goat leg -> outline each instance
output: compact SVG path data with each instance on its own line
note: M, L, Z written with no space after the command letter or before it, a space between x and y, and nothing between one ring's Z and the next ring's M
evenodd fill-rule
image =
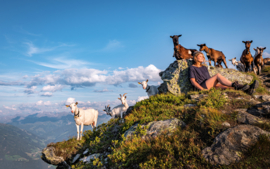
M226 59L223 59L223 62L226 67L227 69L228 67L226 61Z
M76 124L77 130L77 140L79 140L79 125Z
M208 58L209 66L211 66L211 60L209 59Z
M81 125L80 137L80 141L82 139L82 135L84 126L83 122Z

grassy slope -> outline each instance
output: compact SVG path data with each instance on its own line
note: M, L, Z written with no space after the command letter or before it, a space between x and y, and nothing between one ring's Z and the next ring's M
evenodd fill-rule
M215 137L221 132L228 129L221 125L225 120L233 126L238 125L236 120L237 112L232 111L235 109L252 107L253 103L247 101L251 97L241 91L227 90L224 91L213 89L209 91L197 92L193 92L186 95L176 96L168 94L167 95L161 94L139 102L135 105L132 113L125 117L125 123L121 124L116 120L112 119L107 123L99 126L95 131L85 131L83 140L78 142L73 138L63 142L59 142L54 146L57 150L57 155L69 158L76 154L82 152L87 146L91 153L101 153L107 150L111 146L112 152L109 156L107 167L112 168L215 168L203 159L201 154L201 150L212 144ZM146 141L139 138L144 132L143 128L137 131L138 135L131 140L127 140L122 136L129 127L138 122L142 124L152 121L163 120L169 119L174 117L183 120L188 126L184 129L178 128L173 134L169 136L165 133L154 139ZM270 142L266 137L261 136L258 142L250 148L243 155L241 162L227 166L220 166L217 168L265 168L270 165ZM186 109L182 105L196 102L189 100L189 94L195 94L198 93L205 93L209 96L196 103L197 107ZM81 162L71 166L78 169L89 168L95 166L99 168L104 164L104 159L97 159L88 165ZM260 82L260 87L256 90L257 94L268 94L268 92ZM265 130L270 131L270 124L258 124L258 126ZM111 134L115 125L119 125L121 131L117 134ZM222 94L226 92L229 97L235 98L240 96L247 99L233 99L229 100ZM222 113L225 109L228 113ZM251 75L258 79L254 74Z

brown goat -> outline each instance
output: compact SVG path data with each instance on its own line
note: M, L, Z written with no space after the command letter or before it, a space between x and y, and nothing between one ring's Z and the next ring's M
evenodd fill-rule
M264 65L270 65L270 58L265 58L263 59Z
M193 53L198 50L194 49L187 49L180 45L178 39L183 35L173 35L175 36L171 36L169 37L173 39L174 48L174 52L173 57L174 57L178 60L185 59L189 59L193 58Z
M223 68L222 64L221 66L223 60L222 59L218 59L220 60L217 60L217 65L214 66L217 67Z
M267 47L261 48L257 47L256 49L254 48L253 48L255 51L256 52L254 56L254 62L258 69L258 75L262 74L261 73L261 69L263 68L264 64L263 58L262 56L263 52L266 48Z
M222 51L218 51L214 49L210 48L207 47L206 44L198 44L196 45L200 47L200 51L205 51L208 59L209 60L209 64L211 67L211 61L214 61L214 65L217 66L217 64L216 64L218 61L218 65L221 65L217 67L220 67L221 66L222 60L223 62L227 69L228 67L226 63L226 58L224 54L223 55Z
M240 60L241 62L245 67L245 72L247 72L251 70L252 72L254 69L253 60L254 60L250 52L250 46L253 41L252 40L250 41L243 41L241 42L245 43L245 49L242 53Z

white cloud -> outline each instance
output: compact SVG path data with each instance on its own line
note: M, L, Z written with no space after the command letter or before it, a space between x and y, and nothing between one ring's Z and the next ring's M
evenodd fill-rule
M35 88L36 90L37 86L31 86L31 87L24 90L24 93L31 94L36 93Z
M117 68L121 70L123 69L125 69L121 67Z
M50 86L57 84L65 85L69 85L74 88L75 87L84 87L95 86L96 83L102 83L114 85L118 85L122 83L129 82L135 82L142 81L148 79L151 81L160 81L161 79L159 76L160 69L156 68L153 64L146 67L140 66L136 68L129 68L125 70L116 70L112 72L113 73L103 70L103 71L95 69L72 69L60 70L56 71L51 74L38 75L32 78L32 80L28 83L27 87L50 84Z
M50 85L46 85L48 86L44 86L41 91L44 91L42 92L46 91L51 92L55 92L59 90L62 90L64 86L60 85L56 85L52 86Z
M28 77L29 81L17 82L19 81L4 82L0 81L0 85L5 86L11 86L26 85L27 88L23 92L28 94L40 93L37 90L36 92L37 86L42 86L41 92L51 92L49 93L43 93L42 96L51 96L53 92L59 91L65 87L70 87L72 91L74 88L88 87L92 87L99 83L108 85L121 86L121 84L129 82L136 82L143 81L147 79L152 83L156 83L161 81L159 74L161 70L157 68L152 64L146 67L141 66L134 68L128 68L124 70L116 70L112 71L93 69L72 69L58 70L53 72L45 71L35 75L31 77ZM104 91L96 90L96 92L108 92L108 89L102 89ZM135 85L129 85L129 87L135 87Z
M46 52L52 51L60 47L67 46L69 45L63 44L57 46L44 48L41 48L37 47L31 42L26 42L23 44L26 44L28 49L27 50L26 55L31 57L32 55L37 54L43 53Z
M24 79L28 78L28 75L24 75L26 76L23 76L23 80Z
M52 93L50 92L46 92L40 95L46 97L51 97L52 95Z
M4 108L10 110L16 110L15 105L12 105L12 107L10 107L3 105Z
M43 105L43 101L41 100L39 101L37 101L36 105Z
M105 92L113 92L113 90L109 90L106 88L102 90L94 90L94 92L102 93Z
M147 96L139 96L137 100L137 102L150 98Z
M60 101L56 103L51 103L51 101L45 101L45 102L41 100L36 102L37 103L26 103L15 105L10 106L10 107L3 105L2 110L4 109L4 113L0 113L0 123L4 122L5 123L10 122L10 120L18 116L25 117L32 114L38 114L37 116L39 117L44 116L53 117L57 117L65 115L70 114L70 110L65 106L66 102L73 103L75 102L75 99L70 97L65 101ZM79 108L83 108L86 109L91 108L95 109L99 111L99 116L106 114L103 110L105 105L111 104L110 105L112 109L116 106L122 104L120 103L122 102L117 99L116 100L110 101L110 100L98 102L91 102L87 101L85 102L78 100L79 104L78 105ZM131 106L135 104L137 102L134 100L126 100L130 107Z
M105 46L107 47L103 48L103 51L110 51L118 49L124 47L121 42L120 42L116 40L113 40L109 41L109 43Z
M77 67L81 68L85 68L86 65L90 65L91 63L84 61L72 59L70 59L63 57L58 58L50 59L50 63L41 62L31 61L32 62L33 62L39 65L46 67L57 69L64 69L79 68Z
M71 97L67 99L66 104L68 105L75 102L75 98L71 98Z
M265 57L270 58L270 53L264 52L263 55Z
M46 101L45 103L44 101L44 105L51 105L51 102L50 101Z

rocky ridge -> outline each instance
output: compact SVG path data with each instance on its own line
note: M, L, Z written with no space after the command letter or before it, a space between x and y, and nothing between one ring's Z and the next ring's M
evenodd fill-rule
M185 104L175 103L177 110L193 113L196 111L194 120L197 126L201 126L203 131L205 124L210 125L214 124L220 132L216 134L212 134L214 138L207 146L201 147L200 153L206 161L206 165L211 164L208 168L213 168L223 165L231 165L240 163L248 149L252 147L259 139L262 134L270 138L270 123L269 119L270 109L270 97L267 86L269 74L262 74L258 78L264 83L260 85L267 90L263 94L257 93L252 96L247 95L242 92L228 91L222 92L222 96L214 96L215 92L207 92L201 93L195 92L186 95ZM184 114L180 116L174 113L175 117L171 118L168 114L168 119L160 120L156 120L147 122L130 120L139 109L151 109L151 106L146 103L146 108L142 102L140 107L135 106L129 108L124 124L113 122L111 126L106 129L114 138L110 140L116 140L124 142L129 140L140 139L152 141L163 136L166 131L166 137L168 137L178 130L183 131L188 130L192 124L193 120L189 121L189 114ZM83 166L102 168L142 168L139 164L134 163L126 167L120 167L124 161L120 162L114 159L113 154L118 153L116 147L116 143L113 141L97 150L92 150L91 144L99 145L93 141L99 142L97 139L90 141L90 146L84 145L77 146L78 151L66 157L59 156L59 150L56 150L56 144L48 145L43 151L42 159L46 162L58 166L57 168L83 168ZM178 96L182 93L186 93L193 90L185 79L187 75L187 68L191 61L181 61L176 61L169 66L165 71L160 74L164 82L158 90L168 94L168 92ZM210 68L211 76L218 72L232 80L236 79L242 83L249 83L253 80L253 76L239 72L230 69ZM223 99L225 100L224 104L219 109L217 102ZM194 168L193 164L185 164L186 168ZM210 116L214 114L223 118L222 120ZM107 139L106 134L102 134L101 137ZM214 122L209 120L211 118L215 119ZM262 125L269 127L261 128ZM97 130L102 130L100 126ZM213 97L217 100L212 101Z

